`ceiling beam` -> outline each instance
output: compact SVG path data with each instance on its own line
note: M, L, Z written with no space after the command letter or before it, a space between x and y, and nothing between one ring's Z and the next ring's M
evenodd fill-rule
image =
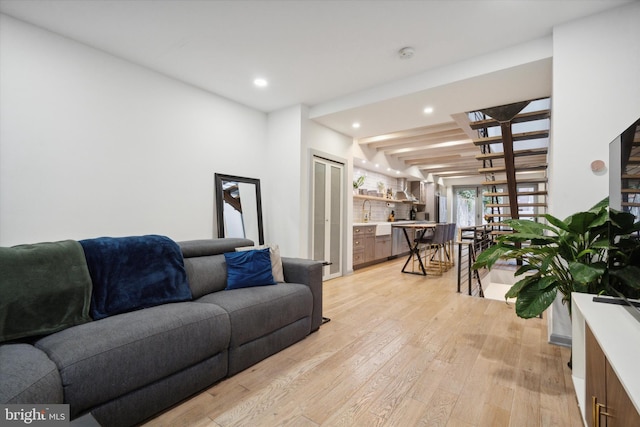
M380 135L361 138L357 139L359 144L364 145L383 141L393 139L403 138L450 130L455 129L460 129L456 122L447 122L439 124L416 128Z
M383 150L386 148L394 148L398 146L415 146L432 144L436 143L467 139L467 135L459 129L453 129L445 131L418 135L414 135L409 137L392 139L368 144L368 147L377 149L378 150Z

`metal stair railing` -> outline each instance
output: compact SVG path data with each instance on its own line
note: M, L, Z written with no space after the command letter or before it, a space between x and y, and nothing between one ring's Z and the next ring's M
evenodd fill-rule
M471 268L476 259L478 254L489 247L492 243L491 227L487 225L482 226L468 227L464 227L460 229L460 238L458 241L458 269L457 292L461 293L462 285L466 281L468 295L472 295L484 297L481 278L479 272Z

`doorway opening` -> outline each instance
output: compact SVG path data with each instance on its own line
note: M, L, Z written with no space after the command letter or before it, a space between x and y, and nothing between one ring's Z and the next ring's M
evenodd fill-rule
M312 259L327 263L323 269L323 281L343 275L343 244L344 228L343 224L344 212L344 164L320 156L314 155L312 159L312 168L313 172L312 187L312 234L311 239Z

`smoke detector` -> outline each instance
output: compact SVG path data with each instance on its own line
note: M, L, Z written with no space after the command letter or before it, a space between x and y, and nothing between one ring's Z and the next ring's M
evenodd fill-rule
M415 52L413 48L411 47L404 47L398 51L398 54L401 59L409 59L413 57Z

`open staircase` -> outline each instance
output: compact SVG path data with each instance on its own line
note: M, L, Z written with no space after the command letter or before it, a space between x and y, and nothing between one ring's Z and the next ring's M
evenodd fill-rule
M633 212L637 218L640 211L640 119L621 134L621 197L621 206L624 211Z
M546 178L550 117L549 98L544 98L489 108L469 113L475 120L470 123L470 127L478 132L478 137L472 142L482 150L476 157L483 165L477 172L485 176L483 196L492 200L484 205L491 210L485 214L485 218L491 226L493 235L512 231L502 222L506 219L534 219L546 212L547 203Z
M484 109L467 113L471 120L470 128L479 134L472 141L482 152L475 157L482 163L477 172L485 177L483 194L486 224L462 230L459 249L458 293L464 282L469 294L494 299L504 300L504 293L515 283L512 264L485 273L484 277L477 271L472 271L470 267L483 247L476 242L490 236L485 247L489 246L495 235L513 232L504 221L508 219L525 219L535 221L547 211L547 158L549 143L550 115L550 98L543 98Z

